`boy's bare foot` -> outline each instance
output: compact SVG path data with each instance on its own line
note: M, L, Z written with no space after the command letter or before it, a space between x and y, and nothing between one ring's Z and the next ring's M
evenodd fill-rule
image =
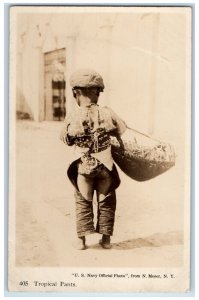
M86 241L85 236L81 236L83 237L78 237L74 243L73 244L74 247L78 250L85 250L87 248L86 245Z
M110 235L104 235L103 233L102 238L101 240L100 238L99 244L105 249L110 249L112 247L110 243Z

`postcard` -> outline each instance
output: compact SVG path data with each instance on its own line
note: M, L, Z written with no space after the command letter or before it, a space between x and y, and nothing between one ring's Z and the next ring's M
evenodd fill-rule
M8 290L14 292L59 292L73 294L77 293L190 292L190 256L191 154L191 91L192 7L178 6L166 7L140 6L24 6L10 6L9 107L9 247Z

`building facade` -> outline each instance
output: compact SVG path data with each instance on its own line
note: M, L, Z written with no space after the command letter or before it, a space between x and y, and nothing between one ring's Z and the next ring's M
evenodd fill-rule
M165 137L172 135L174 139L178 136L184 127L186 94L186 82L187 46L187 15L179 10L174 13L159 12L147 13L136 11L136 13L122 13L118 11L106 14L101 11L91 13L87 12L81 13L63 13L59 11L55 13L24 13L17 16L17 112L27 112L36 122L47 121L61 121L67 112L71 110L75 104L69 83L69 79L72 72L79 68L91 68L96 70L103 76L105 84L105 90L100 96L100 104L111 106L129 125L146 133L150 133ZM178 122L176 122L176 114L178 114ZM171 124L174 125L171 133Z

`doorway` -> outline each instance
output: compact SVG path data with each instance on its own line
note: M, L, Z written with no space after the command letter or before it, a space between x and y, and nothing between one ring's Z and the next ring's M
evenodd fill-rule
M49 121L60 121L64 120L66 113L66 99L65 94L66 84L65 80L66 62L66 48L58 49L44 54L44 120Z

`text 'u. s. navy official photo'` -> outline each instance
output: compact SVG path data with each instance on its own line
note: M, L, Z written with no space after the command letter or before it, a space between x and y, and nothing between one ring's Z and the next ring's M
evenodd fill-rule
M160 7L52 6L24 6L10 7L9 150L9 227L8 289L12 292L55 292L76 293L92 292L96 293L171 292L187 293L190 289L190 226L191 98L191 37L192 7Z

